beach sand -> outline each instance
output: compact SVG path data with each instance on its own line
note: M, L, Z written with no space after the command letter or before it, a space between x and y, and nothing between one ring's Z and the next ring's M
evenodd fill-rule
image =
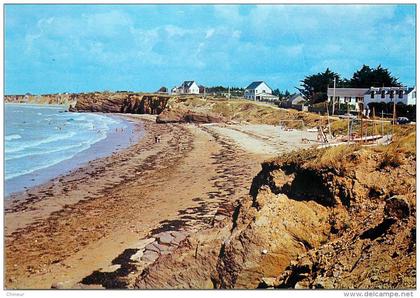
M156 124L153 115L125 115L124 117L144 126L145 136L137 143L108 157L97 159L67 175L59 177L18 195L5 203L5 287L23 289L60 287L72 288L83 280L91 284L105 284L104 279L112 280L113 276L129 274L115 264L114 259L133 255L138 247L152 241L155 235L165 231L179 231L185 235L197 232L213 223L222 213L230 217L235 201L246 198L253 178L258 172L262 161L281 153L310 145L301 142L302 132L281 132L279 127L255 125L227 125ZM132 271L138 271L145 267L144 262L136 268L128 268ZM161 135L161 142L156 144L153 138L157 135ZM307 137L316 138L309 132Z

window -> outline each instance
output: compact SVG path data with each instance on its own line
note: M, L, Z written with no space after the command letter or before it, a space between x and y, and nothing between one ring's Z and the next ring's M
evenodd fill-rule
M400 99L403 98L403 90L400 90L399 92L399 96L398 96Z
M390 94L390 98L393 99L394 97L394 92L392 89L389 94Z
M413 94L413 98L416 98L416 91L414 91Z
M371 91L370 98L373 99L374 99L375 95L375 91Z
M382 90L381 93L381 98L385 98L385 90Z

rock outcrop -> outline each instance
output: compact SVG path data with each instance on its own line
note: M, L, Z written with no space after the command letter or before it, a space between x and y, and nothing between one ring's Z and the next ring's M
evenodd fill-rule
M111 93L103 92L99 93L82 93L77 95L77 103L73 110L81 112L93 112L116 113L152 114L160 114L165 108L171 96L166 95L133 93L127 92Z
M16 103L56 104L64 104L69 106L69 110L75 112L93 112L116 113L154 114L160 114L167 106L170 96L163 94L152 94L128 92L94 92L90 93L73 93L57 94L35 95L9 95L5 96L5 102Z
M188 238L174 251L169 254L161 256L154 264L144 270L135 283L135 288L144 289L208 289L215 288L211 276L219 258L220 248L224 240L229 234L229 229L222 229L208 229Z
M3 100L7 103L20 103L43 104L56 104L72 106L76 104L78 94L68 93L64 93L62 94L55 94L33 95L29 94L21 95L5 95Z

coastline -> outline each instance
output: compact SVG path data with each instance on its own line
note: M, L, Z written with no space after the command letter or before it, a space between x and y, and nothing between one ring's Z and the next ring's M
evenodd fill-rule
M194 288L199 289L227 287L252 288L258 287L262 277L276 278L288 263L307 249L302 240L317 248L332 231L328 214L341 214L345 224L347 216L352 216L358 234L364 234L368 225L373 229L383 218L383 208L377 208L377 201L369 199L360 205L368 212L351 212L338 203L336 208L325 204L323 197L305 200L288 193L279 195L270 183L306 183L294 171L285 173L272 161L285 160L293 164L296 157L306 159L305 154L313 154L317 148L316 133L286 129L279 126L255 124L162 124L156 123L156 116L127 114L121 117L144 125L144 137L134 144L109 156L90 161L86 166L23 193L15 199L5 202L5 289L121 289ZM399 170L388 172L395 177L413 169L415 161L411 160ZM318 167L331 160L319 155L314 163L315 171L324 171ZM349 237L353 235L353 228L346 230L340 224L336 227ZM372 177L386 174L373 165ZM407 237L412 231L405 229L405 225L395 224L394 228L400 227ZM372 183L398 180L389 178L384 179L369 179ZM371 207L375 214L375 224L368 219ZM365 191L359 189L355 194L365 201ZM359 176L367 172L363 165L354 175ZM412 263L412 253L402 260ZM155 143L155 135L161 135L161 143ZM339 154L333 148L324 154ZM339 182L346 188L349 184L340 178ZM415 171L408 177L413 185ZM293 151L314 146L313 150ZM359 238L359 244L369 240ZM411 217L410 227L416 219ZM243 255L249 260L244 264ZM263 247L268 253L260 252ZM323 185L329 184L315 180Z
M153 134L162 133L168 136L172 128L155 126L149 117L123 116L129 120L144 120L144 128L149 133L136 144L112 155L89 162L87 166L76 170L69 174L32 188L27 192L21 193L11 200L5 201L5 235L10 248L6 250L7 259L7 279L6 284L8 288L49 288L55 274L50 275L46 272L50 281L46 283L36 279L32 283L33 276L28 279L26 275L32 273L33 262L38 264L46 262L54 267L54 259L49 261L40 259L38 253L42 255L47 251L51 258L55 258L62 253L67 254L67 249L71 249L71 255L77 255L79 250L91 251L84 246L99 240L97 236L114 235L114 239L130 239L129 227L120 221L124 213L129 213L130 209L136 210L132 204L128 204L127 200L121 205L116 199L115 195L122 193L131 180L135 180L136 173L151 171L150 166L159 161L158 154L169 145L167 138L163 136L162 145L154 146ZM57 227L54 219L66 221L76 216L80 216L78 222L69 226L65 225L58 236L44 231L40 231L36 228L39 224L48 226L52 228ZM95 231L90 231L87 235L79 229L96 226L102 233L98 235ZM88 264L89 270L85 268L81 276L88 275L99 263ZM67 248L61 252L55 245L66 243ZM42 243L44 247L40 247L38 252L32 251L32 247ZM158 223L162 218L155 215L153 220L149 224ZM107 241L106 251L110 250L114 253L110 244L115 241ZM128 190L134 190L137 196L139 192L139 186L133 186ZM108 223L115 219L119 219L118 223L112 224L108 230ZM30 236L30 241L21 243L25 235ZM177 152L176 158L180 158L184 152ZM94 222L83 227L86 220ZM92 212L99 212L98 217L93 216ZM176 129L177 133L183 132L183 129ZM116 242L118 251L122 246ZM171 133L171 142L176 134ZM132 203L133 197L129 196L128 200ZM17 246L21 248L17 251L13 250ZM57 268L62 273L62 265ZM176 144L170 144L173 150ZM56 214L60 214L60 218L56 218ZM169 153L168 158L173 159ZM76 271L76 275L81 273Z
M205 130L193 125L156 124L152 115L124 115L126 119L144 121L145 136L135 144L110 156L91 161L88 165L56 180L31 189L6 202L5 217L6 288L50 288L53 282L67 281L66 287L72 287L99 267L106 271L109 263L123 251L146 237L154 230L158 232L166 229L177 228L188 233L199 230L213 218L223 203L229 209L237 198L232 192L238 195L246 195L253 176L257 172L263 157L252 157L241 149L229 145ZM155 144L153 139L156 134L162 135L162 143Z
M112 118L116 118L123 122L117 126L126 126L124 130L118 132L111 128L104 139L93 144L88 148L65 160L61 161L56 164L8 180L4 182L4 192L5 200L12 199L14 196L31 188L55 179L60 176L65 175L78 168L86 166L89 161L110 155L133 144L144 135L141 122L136 124L117 114L108 115L101 113L99 114ZM51 106L64 106L62 105L48 105Z
M241 126L178 124L157 124L153 115L126 115L124 118L144 125L145 135L135 144L109 156L90 161L87 165L54 180L33 188L6 202L5 213L6 288L49 288L57 283L63 288L92 287L131 287L134 282L122 266L116 266L114 260L122 255L133 258L134 252L143 250L148 244L157 245L157 236L175 232L181 240L191 234L195 234L210 226L221 224L232 217L237 200L247 200L250 186L254 177L259 171L261 162L275 154L292 150L284 141L291 139L292 135L279 134L284 140L268 139L264 135L259 138L253 133L254 128L272 134L263 126ZM159 255L147 250L143 257L139 256L130 271L138 274ZM268 154L255 154L256 146L269 146L277 151ZM242 145L245 141L253 145L253 150L249 151ZM154 135L161 135L161 143L154 143ZM278 131L279 127L272 127L272 131ZM238 129L242 130L238 140ZM127 280L120 284L120 278ZM299 132L294 138L301 137Z

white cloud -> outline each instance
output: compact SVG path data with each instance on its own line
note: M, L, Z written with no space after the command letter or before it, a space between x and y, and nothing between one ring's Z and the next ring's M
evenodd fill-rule
M234 25L239 26L243 23L244 19L240 14L238 5L216 5L215 4L214 9L215 16L222 19L227 23L232 24L236 24Z
M194 32L194 30L182 28L178 26L171 25L168 25L164 26L164 29L171 39L172 37L177 38L182 37L186 35L186 34L190 34Z
M241 81L256 76L265 77L284 82L288 79L278 72L294 73L293 79L300 73L302 77L314 71L321 71L328 67L338 72L349 72L364 63L380 63L384 57L396 65L411 64L415 56L415 15L399 19L394 6L357 6L339 5L335 6L313 5L267 5L253 6L242 9L235 5L214 5L214 15L202 20L193 19L191 11L186 7L181 16L174 16L150 23L147 16L126 11L114 10L78 15L45 15L38 20L33 28L27 31L22 41L25 45L25 58L49 63L51 58L60 59L63 66L81 63L86 69L116 69L133 70L137 73L163 69L167 72L192 74L211 73L216 79L218 75L237 77L241 75Z
M239 39L241 36L242 32L239 30L236 30L232 31L232 38L237 39Z
M299 44L295 45L291 45L285 46L287 45L282 45L278 47L276 49L279 54L282 54L286 57L290 58L294 58L299 56L303 54L304 46L303 44Z
M208 39L212 37L215 31L215 30L214 28L210 28L212 29L208 29L206 32L206 34L205 38Z
M116 35L121 34L121 30L127 30L133 26L133 22L128 14L115 10L111 10L113 11L99 13L87 14L82 15L81 23L85 26L84 29L87 35L91 35L111 37Z

